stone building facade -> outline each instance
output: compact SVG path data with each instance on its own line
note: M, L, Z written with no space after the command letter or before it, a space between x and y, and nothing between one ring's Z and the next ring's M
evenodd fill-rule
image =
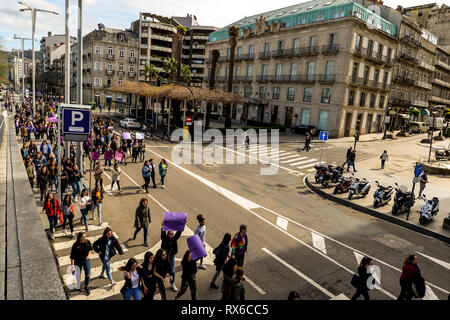
M448 108L450 108L450 53L442 47L438 46L436 50L435 69L433 76L432 83L432 87L429 99L430 106L439 105L444 105Z

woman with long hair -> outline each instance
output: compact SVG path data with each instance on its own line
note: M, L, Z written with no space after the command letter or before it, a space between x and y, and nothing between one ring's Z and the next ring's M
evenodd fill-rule
M161 294L162 300L167 300L165 289L165 283L164 283L166 275L170 272L170 265L169 258L167 253L165 249L160 249L156 252L153 268L153 274L154 280L158 287ZM155 292L150 292L151 300ZM170 278L172 281L173 277L171 274Z
M43 166L40 170L38 175L37 177L37 181L40 191L40 201L44 201L43 200L44 197L47 193L49 178L49 173L46 166Z
M57 197L54 197L53 193L48 193L44 202L43 211L45 211L49 221L50 225L50 229L51 239L54 239L54 230L58 222L58 217L60 214L60 206L59 201Z
M63 229L65 234L67 234L66 225L67 220L69 223L71 233L71 237L73 237L73 228L74 208L72 202L72 197L68 194L66 194L61 204L62 218L63 219L62 226Z
M234 280L231 283L231 285L228 290L229 290L229 300L238 301L245 300L245 294L244 279L245 281L244 275L244 271L242 267L238 267L236 271Z
M130 300L131 296L133 296L134 300L141 300L141 294L139 286L143 282L140 271L142 270L138 268L138 263L135 258L130 258L127 263L124 267L119 268L119 270L124 272L125 283L121 290L122 295L124 300Z
M148 201L146 198L142 198L139 203L139 205L135 212L135 227L136 229L133 236L133 240L136 240L136 236L142 228L144 231L144 246L148 246L147 239L148 231L148 227L151 222L150 209L148 205Z
M123 250L117 240L114 236L110 227L106 227L104 231L102 236L94 242L93 247L94 251L98 253L101 261L102 261L102 269L100 277L106 279L107 277L110 281L112 286L116 284L112 277L110 269L110 261L118 251L120 256L123 256L124 254ZM104 275L106 270L106 276Z
M144 295L143 300L153 300L153 296L155 291L155 286L156 286L153 273L155 256L154 256L152 252L148 251L149 252L146 252L144 256L144 260L140 268L141 268L141 273L143 281L143 293Z
M231 287L232 283L236 276L236 272L238 268L238 263L236 259L234 258L230 258L224 265L222 270L223 272L223 282L221 290L222 292L222 300L226 300L229 299L229 288Z
M356 291L351 300L355 300L362 294L365 299L366 300L370 300L370 298L368 292L367 281L371 275L367 272L370 265L373 265L373 261L371 258L367 257L363 257L360 262L358 269L359 282L359 286L356 289Z
M192 259L192 254L188 249L185 253L181 263L182 267L182 281L180 290L174 299L177 300L186 292L188 285L191 292L191 299L196 301L196 278L197 268L196 261Z
M103 224L102 223L102 219L101 210L103 199L103 186L99 184L100 185L96 185L92 192L93 211L92 209L93 218L95 221L95 211L97 211L97 213L99 221L99 225Z
M418 262L418 257L415 255L410 255L403 258L402 273L400 279L401 292L397 300L411 300L415 295L413 289L413 283L420 275L420 270L417 264Z
M82 220L84 223L86 230L87 232L88 230L88 224L87 217L89 210L92 210L92 202L88 194L88 190L87 189L83 189L79 200L79 205L82 216Z
M164 183L165 177L167 173L168 167L167 163L165 159L162 159L159 165L159 172L161 179L161 186L163 190L164 188Z
M90 293L89 287L90 273L91 265L90 258L92 251L92 246L90 242L87 238L85 232L79 232L77 235L77 239L72 247L70 256L72 269L72 273L76 272L75 271L75 266L77 266L79 270L77 274L77 284L81 284L81 270L84 269L85 275L85 281L84 286L86 294L89 295Z
M226 259L229 257L231 234L226 232L221 243L213 250L213 254L215 254L214 264L216 267L216 272L213 277L211 282L210 287L214 289L219 289L219 287L215 283L226 261Z

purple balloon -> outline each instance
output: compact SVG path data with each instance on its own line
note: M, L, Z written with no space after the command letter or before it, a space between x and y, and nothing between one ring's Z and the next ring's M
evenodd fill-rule
M198 235L190 236L187 240L187 244L190 251L192 255L192 260L196 260L203 257L206 257L207 255L204 244Z
M162 229L164 231L184 231L185 226L187 217L187 213L169 212L164 212L164 217Z

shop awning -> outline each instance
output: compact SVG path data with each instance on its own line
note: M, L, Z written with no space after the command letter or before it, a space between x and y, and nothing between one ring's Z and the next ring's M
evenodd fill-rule
M429 110L427 109L422 109L421 112L421 114L425 116L429 116L430 114Z

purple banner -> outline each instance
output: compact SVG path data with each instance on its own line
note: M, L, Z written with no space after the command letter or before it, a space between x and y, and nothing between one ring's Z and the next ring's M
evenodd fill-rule
M123 134L122 132L122 137L126 140L131 140L132 138L131 139L131 134L128 132L124 132Z
M112 150L107 150L106 152L105 150L104 159L107 160L111 160L113 157L114 151Z
M187 244L190 251L192 255L192 260L196 260L203 257L206 257L207 255L204 244L203 243L198 235L190 236L187 240Z
M99 152L90 152L90 154L92 161L94 161L98 160L99 156Z
M124 155L120 152L116 151L115 154L115 158L113 158L117 161L121 161L123 156Z
M164 212L164 217L162 229L164 231L184 231L185 226L187 217L187 213L169 212Z
M50 117L49 120L51 122L57 122L58 121L56 117Z

